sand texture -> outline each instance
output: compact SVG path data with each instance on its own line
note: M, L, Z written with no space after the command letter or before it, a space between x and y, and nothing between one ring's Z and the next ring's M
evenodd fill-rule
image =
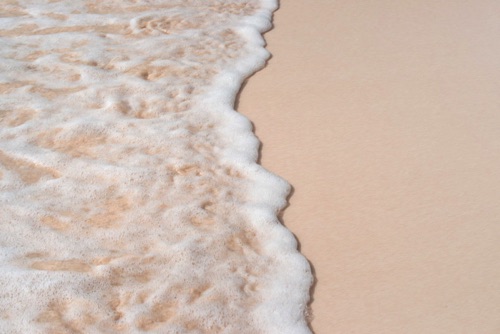
M263 143L262 165L291 182L295 190L283 217L285 225L297 235L302 251L314 266L317 280L314 292L312 328L316 334L342 333L500 333L500 275L500 49L500 4L496 1L375 1L285 0L274 16L275 28L265 36L273 56L266 69L251 78L243 91L238 110L254 121L257 135Z

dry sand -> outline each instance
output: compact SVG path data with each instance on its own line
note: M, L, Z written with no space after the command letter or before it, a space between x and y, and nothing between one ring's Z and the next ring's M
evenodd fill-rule
M314 292L312 327L316 334L339 333L500 333L500 107L500 3L496 1L377 1L285 0L275 15L275 29L265 35L273 56L266 69L251 78L240 99L239 110L254 122L257 134L263 143L262 165L291 182L295 189L283 221L297 236L303 252L315 268L317 282Z

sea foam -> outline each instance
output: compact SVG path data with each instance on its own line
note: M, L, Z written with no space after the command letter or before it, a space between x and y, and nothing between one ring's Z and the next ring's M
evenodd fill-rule
M295 238L277 219L277 213L285 206L289 185L257 164L259 143L248 119L233 110L235 97L244 79L264 66L268 56L261 33L271 28L271 12L277 8L277 0L6 0L0 6L0 333L310 333L305 318L312 275L306 259L298 253Z

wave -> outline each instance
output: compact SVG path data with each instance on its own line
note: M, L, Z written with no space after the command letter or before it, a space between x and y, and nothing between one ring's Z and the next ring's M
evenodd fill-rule
M7 333L236 333L310 333L304 316L312 277L306 259L298 253L294 236L278 222L276 215L285 206L289 185L257 164L259 144L249 120L233 109L235 97L244 79L265 65L268 54L261 34L271 28L272 12L278 7L275 0L198 1L194 0L132 0L88 1L20 0L0 3L0 198L0 328Z

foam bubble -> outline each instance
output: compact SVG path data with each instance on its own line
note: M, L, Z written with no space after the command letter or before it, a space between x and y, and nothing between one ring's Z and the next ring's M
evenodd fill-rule
M232 105L244 79L264 66L269 54L261 34L271 28L271 16L277 5L276 0L135 0L85 1L19 0L0 3L0 147L0 328L7 333L101 332L212 333L310 333L304 317L312 277L308 263L298 252L295 238L276 218L285 204L290 185L257 164L259 143L247 118L235 112Z

